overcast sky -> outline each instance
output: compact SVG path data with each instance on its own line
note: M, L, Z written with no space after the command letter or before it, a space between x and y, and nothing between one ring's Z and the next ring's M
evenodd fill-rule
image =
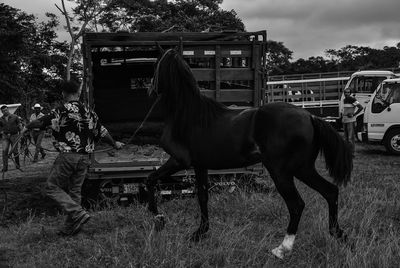
M381 49L385 46L394 46L400 42L400 0L224 0L222 8L228 10L234 9L243 21L248 31L267 30L268 39L283 42L285 46L293 52L294 59L301 58L307 59L312 56L323 56L326 49L338 49L347 45L366 46ZM43 18L45 12L49 11L60 15L53 3L60 3L60 0L0 0L2 2L14 7ZM60 36L67 38L64 30L60 29Z

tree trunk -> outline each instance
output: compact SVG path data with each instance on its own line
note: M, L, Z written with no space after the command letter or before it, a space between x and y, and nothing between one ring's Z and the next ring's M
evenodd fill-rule
M74 38L72 38L72 40L70 44L70 47L68 55L68 60L66 68L66 80L69 81L70 81L71 77L71 68L74 52L75 48L75 44L76 42Z

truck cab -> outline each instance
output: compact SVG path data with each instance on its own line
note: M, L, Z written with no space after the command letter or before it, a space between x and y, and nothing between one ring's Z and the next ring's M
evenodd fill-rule
M364 107L366 106L375 90L377 87L383 80L391 78L395 78L396 76L393 72L384 70L370 70L366 71L358 71L352 74L350 78L346 84L344 89L349 88L352 96L356 98L359 103ZM361 113L357 116L356 131L361 131L363 123L363 113ZM342 93L340 98L339 105L339 117L342 117L343 106L344 94Z
M383 144L389 153L400 155L400 78L395 78L393 79L387 79L382 82L370 98L364 110L364 120L363 131L358 133L358 135L364 142L379 143Z

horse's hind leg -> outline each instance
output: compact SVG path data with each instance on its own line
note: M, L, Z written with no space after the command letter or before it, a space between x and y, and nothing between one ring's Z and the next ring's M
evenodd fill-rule
M322 195L326 200L328 204L329 210L329 231L331 235L337 238L343 238L343 231L339 228L338 219L338 199L339 191L337 186L324 179L321 175L320 176L314 167L308 169L304 169L298 174L295 175L296 177L310 187Z
M295 186L294 181L293 175L290 175L283 172L278 172L270 171L271 176L273 180L278 191L283 198L286 204L289 211L290 217L289 224L287 228L287 232L281 245L276 248L272 250L272 253L279 258L283 258L285 254L289 253L292 250L299 223L305 204L298 192Z
M201 215L201 219L200 224L198 228L192 235L191 240L196 242L200 240L209 229L208 205L208 171L205 169L197 169L196 167L195 171L196 179L197 193L200 210Z

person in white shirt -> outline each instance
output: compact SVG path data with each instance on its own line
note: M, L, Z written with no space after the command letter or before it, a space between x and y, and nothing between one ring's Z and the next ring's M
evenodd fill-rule
M43 149L41 145L43 137L44 137L44 131L39 128L35 128L31 130L31 135L36 147L33 162L37 162L38 161L39 151L43 159L44 158L46 154ZM34 113L32 114L30 118L30 122L31 122L40 118L44 116L45 115L41 112L43 108L39 103L36 103L33 107Z
M356 116L363 110L363 106L353 97L351 96L351 92L349 88L345 88L347 89L344 89L344 93L345 97L343 101L344 103L342 113L342 120L344 131L345 140L350 143L352 151L354 157L355 147L355 136L354 125L356 121Z

